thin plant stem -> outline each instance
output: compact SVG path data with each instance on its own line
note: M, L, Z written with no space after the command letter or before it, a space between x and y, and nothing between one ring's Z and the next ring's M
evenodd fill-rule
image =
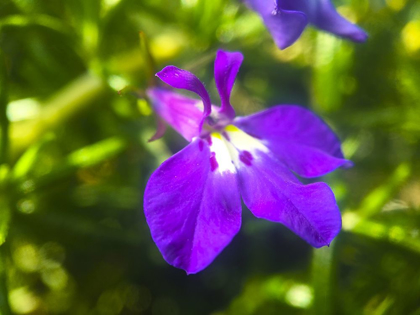
M6 65L3 53L0 48L0 131L1 135L0 142L0 165L8 162L9 136L9 121L7 115L8 94L7 93L7 76Z
M330 246L317 249L314 249L312 260L312 280L314 292L313 310L312 314L317 315L330 315L334 314L333 305L333 299L332 297L333 291L332 287L334 283L334 274L335 270L334 261L334 247L335 241Z
M5 248L6 244L2 244L6 238L7 230L10 218L9 200L3 191L0 195L0 218L2 219L0 233L1 244L0 249L0 313L3 315L7 315L11 314L8 298L7 278L6 257L6 252ZM0 131L1 135L0 142L0 165L9 163L9 121L7 115L8 95L7 90L8 86L7 81L7 71L5 59L2 51L0 48Z

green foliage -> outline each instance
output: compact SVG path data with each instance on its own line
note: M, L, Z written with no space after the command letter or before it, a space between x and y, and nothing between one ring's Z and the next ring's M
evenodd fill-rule
M312 29L307 30L299 41L284 51L278 51L257 15L236 0L88 0L51 1L39 0L2 0L0 6L0 308L1 314L180 314L370 314L419 315L420 277L420 88L420 6L417 0L333 0L340 12L366 29L371 36L366 44L353 44ZM142 194L148 177L157 165L184 145L183 139L170 130L161 141L146 143L154 133L155 123L147 104L137 101L130 91L141 93L152 82L155 71L168 63L193 70L206 82L211 82L213 53L220 47L244 52L245 60L232 95L232 101L239 114L247 114L274 104L294 103L309 107L322 116L340 135L346 155L355 162L355 168L338 171L328 177L343 212L343 231L329 248L314 250L283 227L251 218L244 209L243 230L209 268L197 275L188 276L165 263L152 242L142 211ZM212 83L209 87L214 100L217 94ZM117 92L126 87L125 92L121 97Z

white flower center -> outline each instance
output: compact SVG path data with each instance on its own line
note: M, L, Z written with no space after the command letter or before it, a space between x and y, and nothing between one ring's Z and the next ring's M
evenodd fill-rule
M221 173L226 172L236 173L238 168L251 166L258 150L265 153L269 152L268 148L257 139L247 134L233 125L227 125L222 132L214 132L210 134L211 143L210 146L211 155L210 162L212 171L217 171Z

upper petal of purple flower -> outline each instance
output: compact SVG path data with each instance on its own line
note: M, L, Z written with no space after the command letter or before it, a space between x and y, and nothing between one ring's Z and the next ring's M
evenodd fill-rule
M214 152L206 141L197 138L185 148L163 163L152 175L147 185L144 197L144 206L146 219L151 231L152 237L167 262L176 267L184 269L189 274L198 272L208 266L230 241L240 228L241 220L241 206L237 180L235 174L224 169L218 164L216 159L218 152Z
M196 99L189 98L164 88L151 88L147 90L147 95L152 104L154 110L164 121L170 125L188 141L190 141L198 135L199 126L203 116L202 111L200 108L201 102ZM152 140L162 135L163 128L161 124L158 128L157 135L152 138Z
M280 49L286 48L295 42L300 36L308 22L323 30L356 42L364 42L367 38L367 34L360 28L356 25L348 21L338 14L330 0L244 0L252 9L259 13L270 32L275 42Z
M230 97L231 91L235 81L236 76L243 60L243 55L239 52L227 52L219 50L216 55L215 63L214 68L214 76L216 84L221 100L221 107L219 112L227 116L228 118L233 119L235 115L235 111L230 103Z
M155 75L158 77L164 82L168 84L173 87L180 89L184 89L195 93L200 96L203 102L204 108L202 117L197 134L198 135L200 134L201 128L204 122L205 118L209 116L211 112L211 103L209 95L206 89L203 84L195 75L188 71L178 68L174 66L167 66Z
M235 120L235 125L242 130L259 139L283 162L291 169L302 177L316 177L321 176L341 166L349 167L353 164L344 158L339 140L332 130L323 121L310 111L302 107L287 105L279 105L246 117L237 117Z
M361 28L347 20L337 13L337 12L330 0L277 0L278 6L286 10L295 10L303 12L307 15L309 22L320 29L330 32L338 36L344 37L356 42L364 42L368 36Z
M246 3L254 10L260 14L266 26L270 32L277 46L281 49L285 49L291 45L300 37L308 22L305 14L299 10L290 10L284 9L276 4L274 0L245 0Z

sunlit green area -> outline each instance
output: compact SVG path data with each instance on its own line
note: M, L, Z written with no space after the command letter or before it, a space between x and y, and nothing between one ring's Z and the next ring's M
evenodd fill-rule
M371 35L365 44L352 44L309 27L297 43L283 51L277 49L258 16L237 0L0 0L0 314L80 314L99 315L132 314L172 315L197 314L229 315L314 314L420 315L420 2L415 0L333 0L340 13L363 27ZM343 214L343 230L330 247L315 250L282 226L254 218L245 207L242 229L225 251L203 272L189 276L165 263L152 240L142 210L143 191L149 175L160 163L185 145L184 140L170 129L161 140L148 143L155 130L155 120L147 102L137 98L153 81L153 74L165 65L173 64L196 73L210 90L213 102L219 103L213 79L213 58L218 48L243 51L245 58L232 95L232 103L240 116L277 104L298 104L312 109L328 122L341 138L346 156L354 161L355 168L335 172L323 178L333 188Z

